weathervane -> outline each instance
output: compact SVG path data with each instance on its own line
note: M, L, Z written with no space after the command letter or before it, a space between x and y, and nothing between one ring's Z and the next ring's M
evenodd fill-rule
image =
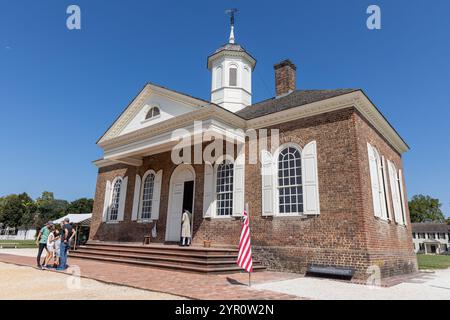
M230 32L229 43L234 44L235 42L234 33L234 29L235 15L238 11L238 9L234 8L230 9L228 9L224 12L230 16L231 31Z

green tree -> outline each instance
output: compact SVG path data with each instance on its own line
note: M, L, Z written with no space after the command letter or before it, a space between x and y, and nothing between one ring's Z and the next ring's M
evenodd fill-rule
M66 213L92 213L94 200L92 199L85 198L81 198L76 200L75 200L70 203L66 210Z
M65 213L69 205L69 202L65 200L59 200L54 198L54 192L44 191L40 197L36 199L36 203L37 211L36 223L38 227L42 225L48 221L55 220L65 215Z
M411 222L421 222L428 221L443 222L445 219L444 215L441 209L442 204L440 203L439 199L436 199L429 196L421 195L422 194L413 196L409 203L410 217L411 215Z
M9 227L17 227L21 226L24 221L29 223L21 218L32 215L35 209L34 203L33 199L30 198L26 192L21 194L12 194L2 198L0 202L0 222Z

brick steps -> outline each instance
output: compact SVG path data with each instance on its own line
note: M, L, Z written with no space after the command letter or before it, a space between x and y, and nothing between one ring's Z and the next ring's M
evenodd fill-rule
M80 246L76 251L70 251L70 256L75 258L86 259L109 262L136 265L153 267L167 269L205 273L229 273L243 271L235 263L238 253L237 249L219 248L187 247L156 245L143 246L143 245L99 243L90 243L84 246ZM255 260L253 265L254 271L264 270L266 268Z

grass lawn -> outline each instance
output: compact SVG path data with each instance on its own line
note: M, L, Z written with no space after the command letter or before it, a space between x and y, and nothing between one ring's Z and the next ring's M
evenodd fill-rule
M0 244L11 243L15 243L17 244L17 248L36 248L35 240L0 240Z
M419 269L443 269L450 268L450 256L444 255L428 255L421 254L417 255Z

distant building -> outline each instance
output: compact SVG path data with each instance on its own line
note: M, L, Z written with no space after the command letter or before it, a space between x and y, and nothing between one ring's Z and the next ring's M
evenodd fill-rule
M450 226L442 223L412 223L413 241L414 245L414 249L416 253L434 254L446 254L450 253L449 251L450 241Z

